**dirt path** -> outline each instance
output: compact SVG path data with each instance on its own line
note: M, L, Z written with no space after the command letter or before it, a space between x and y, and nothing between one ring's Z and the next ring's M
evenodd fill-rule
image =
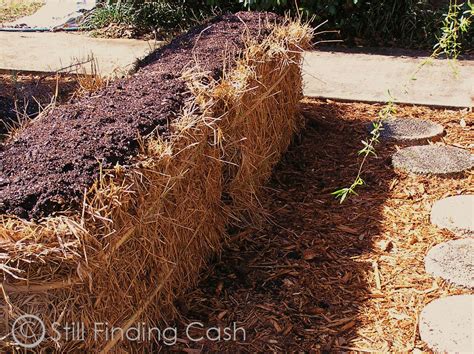
M340 205L329 193L351 182L358 166L357 153L366 134L368 121L374 120L381 105L309 100L302 105L308 124L299 142L295 143L276 170L263 203L272 218L259 229L247 230L232 237L230 244L208 272L208 277L180 304L182 317L177 325L180 330L193 321L199 321L208 326L227 326L234 322L246 329L247 341L232 341L188 343L183 346L216 350L245 351L320 350L402 351L426 348L419 338L417 330L417 317L423 307L432 300L446 295L466 293L428 275L424 269L423 257L433 245L454 238L450 232L437 229L429 220L431 205L442 197L458 193L473 193L473 173L465 174L459 179L417 176L395 173L391 165L391 156L396 147L387 145L378 147L379 158L371 160L364 175L368 187L360 189L360 196ZM472 132L473 116L465 111L452 111L409 106L399 107L399 115L429 119L442 124L447 132L443 142L473 149L474 140ZM462 117L468 123L464 129L459 123Z

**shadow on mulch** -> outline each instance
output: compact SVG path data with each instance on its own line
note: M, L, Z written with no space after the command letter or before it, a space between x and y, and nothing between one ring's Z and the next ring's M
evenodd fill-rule
M73 94L79 87L77 80L73 75L68 76L66 75L57 76L53 74L44 75L26 74L0 74L0 138L10 130L17 126L18 120L34 118L42 109L49 105L57 90L58 98L58 103L63 103L70 99Z
M260 230L247 230L234 236L219 258L212 264L207 276L192 293L188 294L179 303L181 318L176 325L182 340L181 349L188 350L192 348L208 351L245 351L326 350L349 347L359 323L360 310L367 299L379 296L369 290L368 282L377 282L373 264L362 258L374 247L372 238L381 232L381 215L383 204L390 192L390 185L395 176L390 159L393 147L378 146L379 157L371 159L363 176L367 185L359 190L360 195L341 204L329 193L351 184L358 168L359 160L357 152L361 147L361 140L367 138L367 123L376 118L379 107L375 104L358 111L353 109L357 104L335 105L325 101L303 102L303 112L307 121L305 129L276 168L262 203L270 215L269 221ZM235 340L225 340L222 336L220 341L203 340L195 343L188 339L185 332L186 326L193 321L202 322L206 328L232 326L234 322L247 331L244 342L241 330ZM199 330L194 326L191 335L206 337L205 330ZM217 336L214 330L210 336Z

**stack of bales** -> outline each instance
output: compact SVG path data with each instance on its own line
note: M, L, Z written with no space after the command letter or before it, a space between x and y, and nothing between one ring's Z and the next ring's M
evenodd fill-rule
M124 330L138 323L157 325L175 314L174 300L197 281L199 272L211 256L220 250L228 225L253 222L260 211L259 195L273 168L289 144L292 136L302 125L297 106L302 94L301 71L302 52L310 40L310 29L296 22L285 21L269 14L239 13L220 17L180 37L151 56L147 64L132 77L100 92L93 99L87 98L48 113L23 130L16 141L7 141L0 150L0 159L7 162L23 137L31 137L36 129L45 129L40 125L62 126L55 119L79 118L109 102L123 111L124 94L116 91L155 79L169 80L169 92L181 94L177 105L173 98L157 106L160 113L167 112L166 123L156 130L163 117L151 119L148 127L143 128L129 150L106 155L95 167L97 172L86 193L78 197L72 192L55 205L40 196L30 205L7 200L8 188L22 191L14 175L0 176L14 182L0 187L0 208L4 213L0 218L0 271L3 275L1 302L4 319L0 333L6 333L20 315L33 314L44 320L46 333L39 348L70 350L142 350L151 348L152 342L131 343L112 337L90 335L80 340L58 339L54 327L80 321L88 330L95 323L106 323ZM184 56L189 61L176 64L177 72L162 73L163 64ZM15 340L9 335L2 343L5 350L15 346ZM201 58L218 61L207 66ZM63 134L56 129L53 143ZM234 38L232 46L221 38ZM188 91L176 90L183 83ZM98 124L105 121L105 117L96 117ZM174 115L170 115L167 104L173 107ZM6 168L0 166L0 173L7 175ZM68 129L82 129L80 123ZM23 339L31 343L35 338Z

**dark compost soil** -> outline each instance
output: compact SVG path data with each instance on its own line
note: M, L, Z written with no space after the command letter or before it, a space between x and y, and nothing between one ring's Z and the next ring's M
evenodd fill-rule
M138 138L155 132L163 136L169 135L169 123L175 118L191 95L181 77L182 70L198 65L216 78L220 76L225 59L236 56L243 47L244 34L257 39L268 34L263 17L275 20L277 16L270 14L241 12L234 15L221 16L184 34L146 58L144 66L131 78L118 81L88 97L82 98L73 103L56 108L34 123L28 126L11 140L0 146L0 213L13 214L23 218L35 219L50 215L54 212L80 208L84 192L99 176L100 163L104 169L113 168L116 164L129 165L138 151Z

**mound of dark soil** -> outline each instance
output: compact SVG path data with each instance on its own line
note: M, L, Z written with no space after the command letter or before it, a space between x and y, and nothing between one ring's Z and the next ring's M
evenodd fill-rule
M59 107L26 128L12 140L0 146L0 213L14 214L23 218L35 219L68 209L80 208L84 191L98 178L100 164L106 169L114 167L117 163L123 165L131 164L138 151L138 138L155 132L163 136L169 135L169 124L179 113L191 95L181 77L182 70L197 65L217 78L221 75L225 57L235 57L243 47L244 32L252 38L263 38L270 31L265 26L264 17L275 20L277 16L270 14L242 12L218 17L206 24L193 29L152 54L145 61L145 65L131 78L117 81L108 87L88 97L81 98L76 102Z

